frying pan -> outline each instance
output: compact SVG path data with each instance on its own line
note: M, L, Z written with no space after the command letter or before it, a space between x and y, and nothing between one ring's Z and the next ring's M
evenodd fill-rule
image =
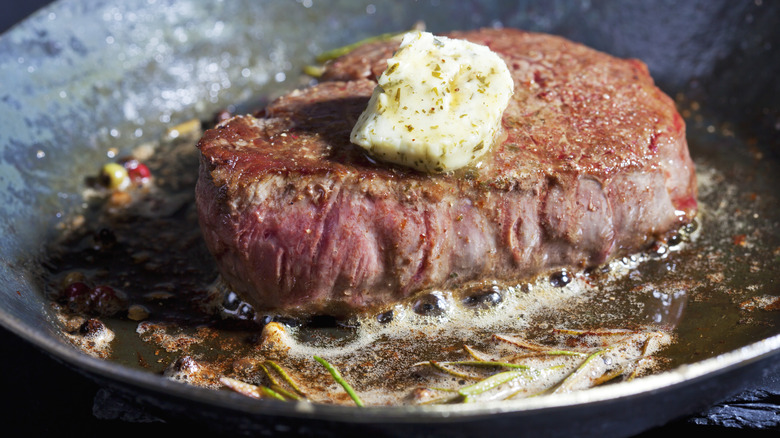
M180 1L119 2L75 0L52 4L0 37L0 280L0 321L5 328L102 384L124 394L153 411L239 432L342 435L350 431L395 436L475 436L489 429L493 435L526 433L550 436L628 436L698 410L777 369L780 341L777 325L752 338L729 339L727 352L680 365L669 372L582 392L501 404L370 408L357 412L355 408L255 401L233 393L190 387L149 373L89 357L63 342L43 294L42 251L53 237L54 224L80 207L83 177L104 161L109 147L123 150L160 137L168 125L195 117L204 118L233 103L274 96L306 83L297 72L319 52L379 33L406 29L421 19L432 32L500 25L558 34L618 56L642 58L663 90L699 104L701 120L688 120L692 152L726 168L733 159L723 149L741 148L763 157L755 175L759 182L776 183L780 95L780 61L776 48L780 41L780 7L777 3L714 1L670 2L448 2L444 1L363 3L348 1L326 2ZM714 138L708 127L726 125L732 134L730 139ZM758 294L780 296L777 283L766 280ZM763 230L769 242L776 236L776 219ZM777 215L776 203L760 214Z

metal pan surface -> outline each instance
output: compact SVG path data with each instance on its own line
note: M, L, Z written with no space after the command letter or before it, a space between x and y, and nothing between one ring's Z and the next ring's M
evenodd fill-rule
M683 333L706 332L701 341L680 345L691 354L671 371L630 382L581 392L501 404L450 406L355 408L255 401L233 393L190 387L150 373L89 357L70 346L62 338L43 291L41 259L58 220L81 206L81 183L112 147L122 150L160 137L170 125L193 118L206 118L230 104L275 96L303 84L299 71L319 52L380 33L407 29L420 19L434 32L490 26L505 26L557 34L618 56L645 60L659 86L690 111L687 117L692 153L698 164L718 170L735 189L757 194L764 201L753 210L756 249L740 245L735 264L747 264L751 258L770 256L757 275L748 269L728 281L731 289L750 290L757 297L778 297L777 226L780 220L776 199L766 187L777 187L780 58L772 56L780 39L778 4L715 2L625 2L621 4L537 2L344 2L159 1L117 3L96 1L58 1L0 37L0 274L0 320L6 328L105 385L129 394L150 409L240 431L343 435L345 430L373 431L390 436L474 436L489 428L497 434L523 432L557 436L610 434L624 437L693 412L777 369L780 341L778 325L732 332L720 322L722 307L691 309ZM706 193L711 206L719 196L717 185ZM744 223L733 223L735 236L742 236ZM722 215L734 215L734 209L711 209ZM765 320L777 322L777 310ZM699 361L690 351L703 352ZM734 251L727 241L722 251Z

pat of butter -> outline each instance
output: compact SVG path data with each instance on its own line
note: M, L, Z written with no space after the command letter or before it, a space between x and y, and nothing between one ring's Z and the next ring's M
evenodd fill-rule
M444 172L462 167L479 158L491 147L501 126L501 118L513 92L513 79L504 61L487 47L465 41L436 36L426 32L412 32L406 34L398 50L388 62L388 67L381 76L366 109L361 115L353 129L350 138L352 142L368 150L374 157L427 172Z

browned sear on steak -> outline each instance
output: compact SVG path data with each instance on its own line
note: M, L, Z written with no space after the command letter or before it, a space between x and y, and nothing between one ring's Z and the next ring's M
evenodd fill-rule
M488 29L447 35L486 45L504 59L514 78L515 93L503 117L503 139L477 163L447 174L432 175L372 161L361 148L349 143L349 134L397 43L370 43L329 64L319 85L290 93L270 104L261 117L238 116L206 132L199 145L202 154L197 196L202 232L225 280L257 309L293 314L324 313L339 315L382 308L424 289L457 287L478 280L517 281L556 269L589 267L634 252L691 220L696 213L696 180L685 137L685 126L671 99L656 87L643 62L616 58L558 37L509 29Z

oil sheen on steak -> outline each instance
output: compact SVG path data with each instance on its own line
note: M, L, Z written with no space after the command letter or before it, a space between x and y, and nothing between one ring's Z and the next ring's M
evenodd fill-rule
M369 44L330 64L319 85L293 92L271 103L260 116L238 116L206 132L199 145L202 154L197 199L203 235L226 281L257 309L291 314L324 313L339 315L380 308L419 291L455 287L479 280L519 280L561 268L581 268L601 264L612 258L641 250L645 245L691 220L696 212L696 180L685 137L685 126L671 99L657 88L641 61L618 59L558 37L504 29L450 34L488 46L505 60L514 78L515 93L503 117L503 138L479 163L447 174L430 175L376 162L349 141L349 134L397 42Z

